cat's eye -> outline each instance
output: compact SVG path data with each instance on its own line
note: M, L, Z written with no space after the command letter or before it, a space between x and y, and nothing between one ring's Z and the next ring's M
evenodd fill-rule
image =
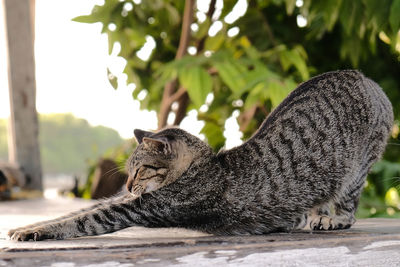
M144 164L143 167L155 170L156 171L162 168L163 167L158 167L151 165Z
M137 167L134 175L133 177L135 180L140 169L140 166L138 169Z

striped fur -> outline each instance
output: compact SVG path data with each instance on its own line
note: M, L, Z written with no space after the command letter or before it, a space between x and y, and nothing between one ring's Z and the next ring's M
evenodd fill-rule
M127 163L130 178L127 186L131 194L103 201L93 207L50 221L10 231L11 240L27 240L60 239L108 233L136 225L151 227L182 227L199 230L214 234L260 234L306 227L321 230L348 228L355 222L354 215L366 176L371 166L382 155L393 121L392 106L378 85L357 71L348 70L325 73L302 84L289 95L267 118L254 136L241 146L215 154L207 144L178 128L165 129L155 134L137 130L136 136L140 144ZM142 187L136 190L137 183Z

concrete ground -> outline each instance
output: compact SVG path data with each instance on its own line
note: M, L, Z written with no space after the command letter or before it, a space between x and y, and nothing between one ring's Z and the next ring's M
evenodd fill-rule
M375 219L359 220L350 230L330 231L322 232L318 231L310 232L302 231L290 233L282 233L258 236L212 236L199 232L176 228L158 229L149 229L141 227L132 227L115 233L99 236L57 241L25 242L9 241L6 234L9 229L39 221L56 217L92 204L94 202L74 199L58 198L51 200L42 199L7 202L0 202L0 266L51 266L55 267L98 266L104 267L111 266L212 266L370 266L400 266L400 220L390 219Z

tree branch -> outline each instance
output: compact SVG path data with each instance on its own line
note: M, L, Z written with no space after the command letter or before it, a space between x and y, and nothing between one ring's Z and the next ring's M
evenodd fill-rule
M215 11L216 0L211 0L209 6L209 10L208 10L206 15L210 20L211 22L212 18L212 17ZM204 46L207 35L206 35L198 42L197 47L197 51L202 51L204 48Z
M191 31L190 25L191 26L193 20L194 6L195 1L193 0L186 0L185 5L184 14L183 18L181 35L178 50L175 58L178 59L182 58L186 53L189 44L191 33L190 35Z
M185 93L180 96L178 100L178 110L175 112L176 116L175 115L174 125L179 125L185 116L187 108L189 104L189 97L186 91ZM213 14L214 15L216 3L216 0L211 0L209 6L209 8L206 15L211 21L212 19ZM204 48L205 41L207 36L204 36L197 44L196 46L198 53L202 51Z
M175 111L176 117L175 115L174 125L179 125L184 118L186 114L186 111L189 104L189 99L187 91L185 90L184 94L179 98L178 103L178 108L176 112Z
M177 82L176 80L172 80L166 84L164 88L163 95L160 107L158 122L158 129L160 129L166 126L168 115L171 109L169 98L171 94L173 94Z
M258 104L255 104L250 108L242 112L239 117L238 120L240 127L240 131L243 132L246 130L255 114L258 108Z
M176 79L166 84L164 88L163 96L161 104L159 116L158 127L160 129L166 126L167 122L168 116L171 110L171 106L174 102L178 102L178 108L175 112L175 116L174 125L179 125L185 116L187 108L189 104L189 97L186 89L182 87L177 91L175 92L177 84ZM190 28L193 18L194 4L194 0L186 0L182 26L182 31L178 49L176 55L176 59L182 58L186 53L190 40ZM216 0L211 0L210 3L206 16L211 19L215 11ZM206 37L204 37L196 44L197 51L203 51Z
M194 6L195 0L186 0L185 5L182 26L181 34L178 49L176 54L175 59L180 59L185 55L190 39L190 28L193 18ZM174 92L176 88L177 83L176 79L169 82L165 85L159 113L158 128L159 130L167 125L167 121L168 115L171 110L171 105L173 101L171 102L169 98Z

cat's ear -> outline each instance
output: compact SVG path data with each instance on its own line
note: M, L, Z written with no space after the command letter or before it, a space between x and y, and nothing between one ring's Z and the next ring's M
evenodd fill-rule
M151 150L161 152L165 154L167 154L171 152L171 147L169 143L166 139L162 138L157 138L143 137L143 142L146 148L147 148Z
M138 143L141 144L143 140L144 137L147 137L151 135L153 133L145 131L139 129L135 129L134 132L135 137Z

